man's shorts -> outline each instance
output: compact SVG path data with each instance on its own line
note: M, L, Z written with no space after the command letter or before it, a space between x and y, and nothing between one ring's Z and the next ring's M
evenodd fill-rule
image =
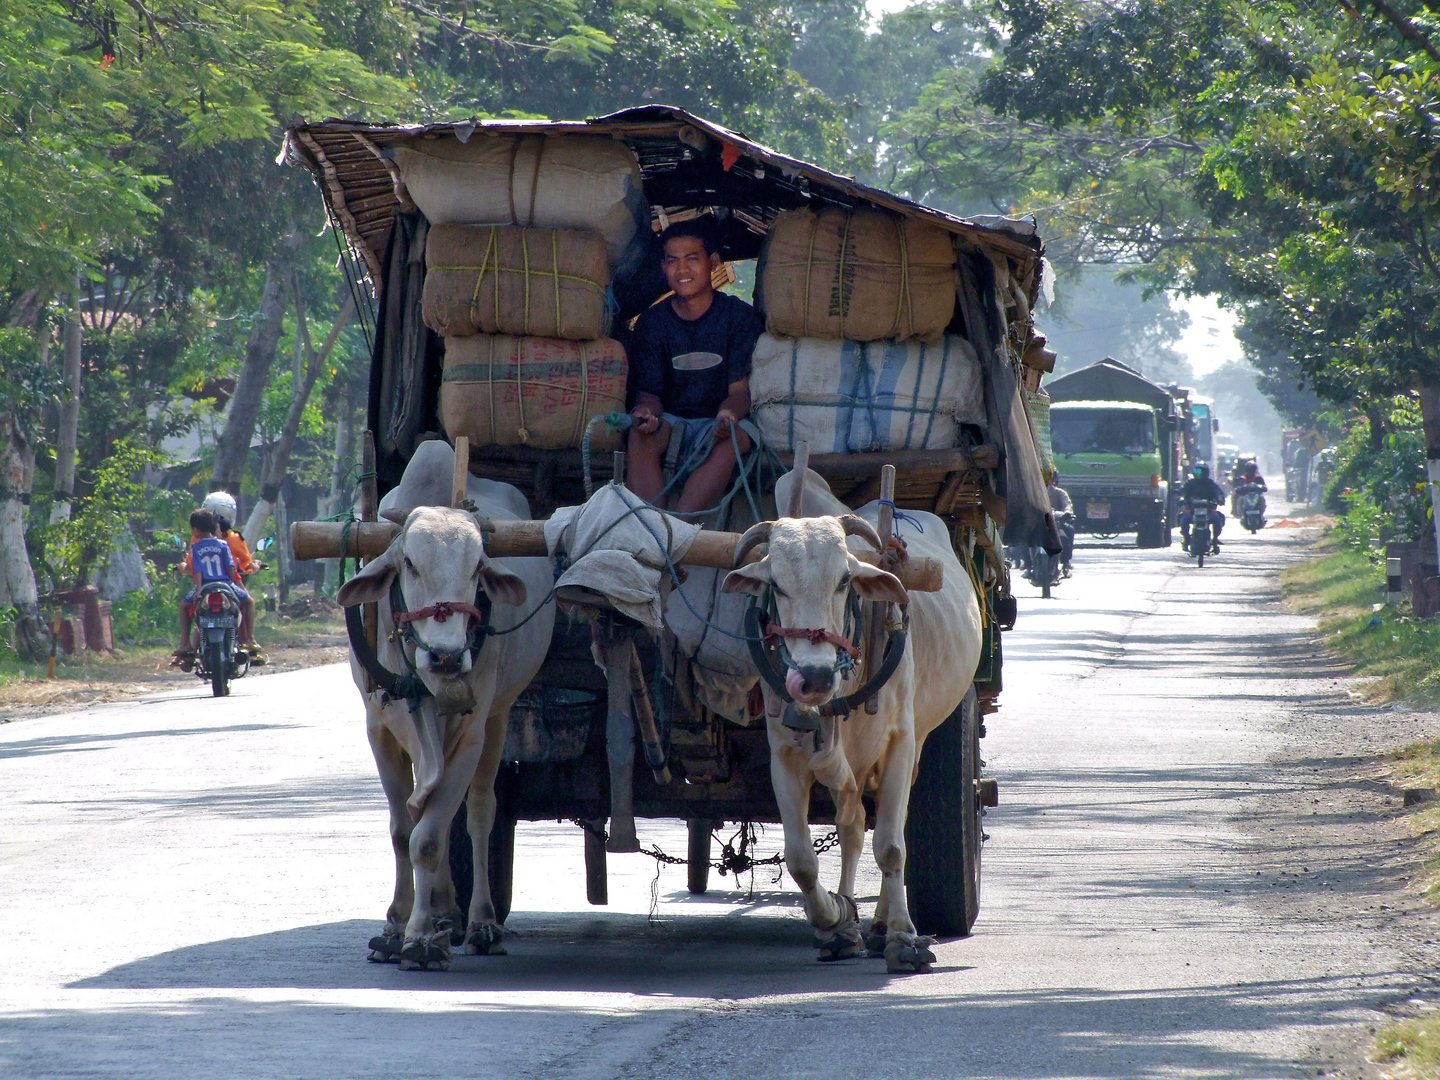
M238 599L242 601L250 599L248 593L242 586L231 583L231 588ZM182 603L189 605L193 605L197 589L193 587L183 598Z
M674 475L672 486L676 489L681 488L692 472L708 458L716 418L685 419L665 412L660 418L671 426L672 430L665 457L665 471ZM753 445L759 445L761 440L758 428L748 419L741 419L737 426L749 436Z

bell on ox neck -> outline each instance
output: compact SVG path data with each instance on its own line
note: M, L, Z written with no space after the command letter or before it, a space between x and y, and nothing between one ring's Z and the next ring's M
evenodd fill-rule
M820 718L818 712L812 709L801 707L792 702L787 705L782 718L782 724L788 728L799 731L818 731Z
M476 700L472 689L468 683L461 679L451 679L445 681L435 695L437 711L442 714L467 713L475 708Z

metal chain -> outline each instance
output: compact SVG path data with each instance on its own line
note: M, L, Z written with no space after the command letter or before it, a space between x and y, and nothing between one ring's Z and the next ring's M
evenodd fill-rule
M722 844L719 858L711 861L709 865L723 876L728 872L737 878L759 866L781 866L785 859L782 851L765 858L757 859L749 855L758 838L756 824L744 820L734 835L727 841L722 839L717 832L712 831L712 836ZM688 865L689 859L668 854L658 847L641 848L639 852L667 865ZM833 829L828 835L814 839L812 845L817 855L833 850L839 843L839 829ZM571 819L571 823L583 829L592 828L581 819ZM608 841L608 831L601 827L597 835L604 841Z

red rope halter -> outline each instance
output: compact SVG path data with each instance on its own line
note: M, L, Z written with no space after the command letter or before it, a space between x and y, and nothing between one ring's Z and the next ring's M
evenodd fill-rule
M483 621L484 616L474 605L466 602L441 602L413 611L395 613L393 617L397 624L406 624L425 618L434 618L438 623L443 623L453 615L460 614Z
M848 654L852 660L858 660L860 655L859 647L843 636L833 631L826 629L798 628L781 627L772 623L765 630L766 640L779 639L804 639L813 644L829 643Z

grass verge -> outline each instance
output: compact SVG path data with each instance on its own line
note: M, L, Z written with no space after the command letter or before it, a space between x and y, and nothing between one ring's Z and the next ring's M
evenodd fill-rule
M1319 542L1317 557L1282 573L1282 591L1292 609L1319 616L1318 627L1328 648L1351 661L1356 675L1371 679L1363 692L1367 700L1381 702L1403 699L1432 707L1440 702L1440 620L1416 621L1406 609L1374 608L1383 599L1384 569L1365 554L1328 537ZM1372 1060L1400 1068L1400 1074L1420 1080L1440 1080L1440 1011L1383 1027L1372 1040ZM1393 753L1387 767L1394 786L1432 796L1440 786L1440 741L1413 744ZM1426 901L1440 906L1440 802L1427 800L1417 803L1407 822L1427 852L1416 883Z
M1389 1064L1404 1064L1408 1075L1421 1079L1440 1076L1440 1012L1427 1016L1398 1023L1382 1029L1375 1037L1372 1057L1377 1062Z
M1365 699L1379 703L1404 697L1433 705L1440 702L1440 620L1416 621L1405 608L1372 610L1384 597L1384 568L1364 554L1327 538L1319 543L1320 556L1281 573L1282 592L1293 610L1320 616L1318 627L1329 648L1355 663L1355 674L1372 680L1364 691Z

